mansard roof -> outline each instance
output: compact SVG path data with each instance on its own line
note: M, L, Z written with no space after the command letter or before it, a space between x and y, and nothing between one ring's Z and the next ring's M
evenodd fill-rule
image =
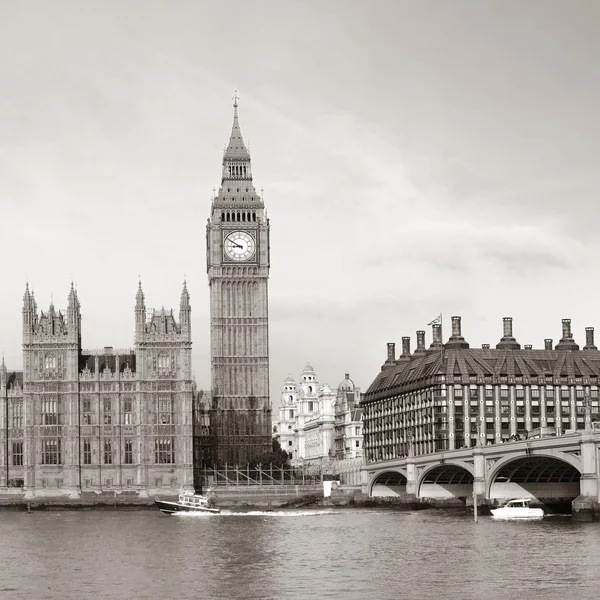
M493 349L487 348L462 348L431 352L423 357L415 356L409 360L395 361L394 366L388 366L379 373L363 397L363 401L368 402L370 398L383 392L395 393L395 390L402 391L423 385L427 380L440 376L462 378L463 383L473 377L478 378L478 382L499 382L500 377L535 380L539 377L556 379L595 378L600 377L600 351L596 350Z

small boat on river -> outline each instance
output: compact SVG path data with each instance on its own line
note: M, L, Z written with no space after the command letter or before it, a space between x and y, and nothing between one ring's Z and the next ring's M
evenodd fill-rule
M502 507L490 510L494 518L512 519L541 519L544 515L543 509L530 507L530 498L520 498L511 500Z
M222 511L215 505L214 498L217 496L210 489L206 495L197 494L190 491L184 491L180 492L177 501L167 500L162 500L157 497L155 499L155 503L158 509L165 514L171 515L181 513L212 513L217 514Z

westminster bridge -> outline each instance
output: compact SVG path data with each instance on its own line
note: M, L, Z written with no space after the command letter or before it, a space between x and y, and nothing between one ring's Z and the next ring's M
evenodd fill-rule
M549 509L562 512L570 504L574 516L586 520L600 518L599 500L600 496L600 429L578 431L557 436L551 436L440 452L417 456L409 456L397 459L371 462L366 465L368 493L370 497L398 497L398 500L438 503L460 500L469 505L474 497L480 505L496 505L512 498L527 497L534 498Z

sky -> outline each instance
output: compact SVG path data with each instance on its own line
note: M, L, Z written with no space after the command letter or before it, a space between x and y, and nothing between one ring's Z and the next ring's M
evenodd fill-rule
M135 295L140 277L148 308L178 308L183 281L187 281L192 307L193 369L199 388L210 388L209 287L206 273L205 230L214 188L219 188L223 150L232 129L232 96L237 89L241 132L250 150L255 188L263 188L271 229L270 315L271 397L276 407L288 372L297 379L309 361L321 382L337 386L346 372L365 391L386 359L386 344L410 335L413 350L416 330L426 329L426 345L431 343L430 321L442 313L444 340L450 335L450 316L462 316L462 333L473 348L502 338L502 317L512 316L516 341L542 348L544 338L561 338L561 318L571 318L575 340L584 346L586 326L600 327L599 237L600 89L600 4L594 1L445 1L363 0L185 2L180 0L0 2L0 234L0 348L10 369L22 369L21 307L26 281L34 290L39 309L66 308L71 280L77 287L82 313L83 348L133 348Z

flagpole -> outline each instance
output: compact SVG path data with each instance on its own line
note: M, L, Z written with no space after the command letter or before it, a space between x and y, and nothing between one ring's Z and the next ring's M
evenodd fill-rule
M443 333L443 313L440 313L440 327L441 347L441 366L443 367L444 354Z

